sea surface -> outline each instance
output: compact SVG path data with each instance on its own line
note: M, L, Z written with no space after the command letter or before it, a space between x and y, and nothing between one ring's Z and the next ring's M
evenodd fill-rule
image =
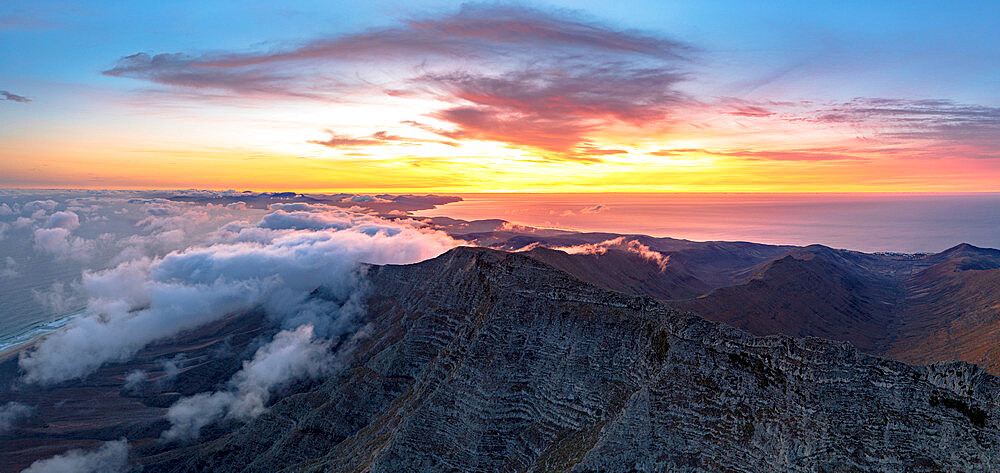
M496 193L492 194L458 194L465 200L417 213L422 216L446 216L465 220L499 218L523 225L589 231L636 234L704 241L720 240L799 245L821 244L836 248L873 252L923 253L941 251L963 242L982 247L1000 248L1000 193L980 194L520 194Z

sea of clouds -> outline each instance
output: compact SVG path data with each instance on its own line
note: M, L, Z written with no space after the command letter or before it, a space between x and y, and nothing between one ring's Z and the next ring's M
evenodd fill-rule
M179 399L167 412L170 428L162 434L165 440L195 439L203 427L219 419L249 419L263 412L273 392L293 381L329 375L337 366L337 359L366 333L360 321L367 289L364 264L405 264L433 258L460 243L414 219L376 215L364 209L279 201L262 210L239 205L194 204L113 192L38 197L33 195L0 195L0 230L10 240L14 228L37 260L79 267L78 279L54 282L46 291L53 306L81 301L85 311L20 353L21 383L45 386L86 377L105 364L129 360L144 347L235 314L260 309L281 329L258 348L233 377L212 391ZM69 461L106 467L123 464L128 445L116 440L90 452L72 452L34 464L26 471L48 471ZM8 425L32 410L32 406L5 406ZM146 378L143 372L132 372L125 381L134 385ZM28 266L25 261L13 261L12 271Z

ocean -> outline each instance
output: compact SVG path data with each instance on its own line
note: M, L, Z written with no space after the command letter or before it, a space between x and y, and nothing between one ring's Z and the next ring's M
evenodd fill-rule
M772 244L806 245L815 244L867 252L894 252L911 253L938 252L963 242L978 246L1000 248L1000 193L979 194L522 194L497 193L493 194L458 194L465 200L418 213L422 216L446 216L465 220L499 218L523 225L587 231L638 234L704 241L747 241Z

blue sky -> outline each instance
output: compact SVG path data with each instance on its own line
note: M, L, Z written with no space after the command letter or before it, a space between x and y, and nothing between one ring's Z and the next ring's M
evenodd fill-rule
M947 97L962 101L996 101L1000 96L1000 2L695 2L667 1L599 2L528 2L546 8L570 8L620 27L656 31L702 48L711 68L754 79L800 82L805 75L815 84L817 72L827 77L818 84L839 98L899 91L924 98ZM279 2L182 1L162 2L58 1L7 1L0 8L0 79L6 88L17 89L29 96L44 96L52 82L93 84L123 90L141 85L101 76L100 72L123 56L137 52L240 50L300 41L390 24L401 18L416 17L455 9L460 2L335 2L295 1Z

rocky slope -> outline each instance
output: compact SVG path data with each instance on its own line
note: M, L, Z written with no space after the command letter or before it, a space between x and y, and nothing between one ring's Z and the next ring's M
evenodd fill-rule
M990 471L999 466L1000 382L977 367L960 363L923 368L865 355L848 345L811 338L758 337L670 309L652 299L630 297L593 287L522 255L462 247L430 261L410 266L373 268L370 312L373 334L345 371L310 390L285 397L258 420L205 443L161 452L155 447L138 451L147 469L155 471L822 471Z
M236 369L254 330L271 330L259 316L243 315L142 352L135 362L107 367L87 382L103 387L107 404L94 406L111 413L116 401L144 407L149 417L72 433L77 442L128 438L132 446L131 463L137 471L291 472L508 471L512 472L761 471L987 472L1000 468L1000 379L972 365L957 363L918 367L863 354L850 345L813 338L759 337L673 309L651 298L629 296L596 287L527 256L478 248L460 248L416 265L371 267L366 338L339 373L319 382L292 386L262 415L249 423L219 422L205 431L199 443L173 443L156 439L163 430L161 393L123 393L118 380L135 363L148 365L156 351L189 352L197 368L175 374L179 390L204 390ZM31 438L22 427L0 440L0 470L30 459L30 447L65 437L67 432L45 430L74 423L51 415L35 419ZM48 390L4 392L5 399L73 397L67 385ZM225 340L230 349L211 351Z
M674 307L694 311L709 319L726 323L758 335L782 334L800 337L811 336L850 342L863 351L913 363L959 360L977 364L1000 375L1000 275L1000 251L963 244L937 254L868 254L820 246L787 247L738 242L699 242L643 236L539 230L489 231L491 226L482 222L475 233L461 233L462 228L449 228L458 238L510 251L528 248L527 255L554 266L592 284L626 294L648 296L666 301ZM557 249L599 243L619 238L637 242L660 253L667 261L664 268L627 250L609 249L600 253L566 253Z

